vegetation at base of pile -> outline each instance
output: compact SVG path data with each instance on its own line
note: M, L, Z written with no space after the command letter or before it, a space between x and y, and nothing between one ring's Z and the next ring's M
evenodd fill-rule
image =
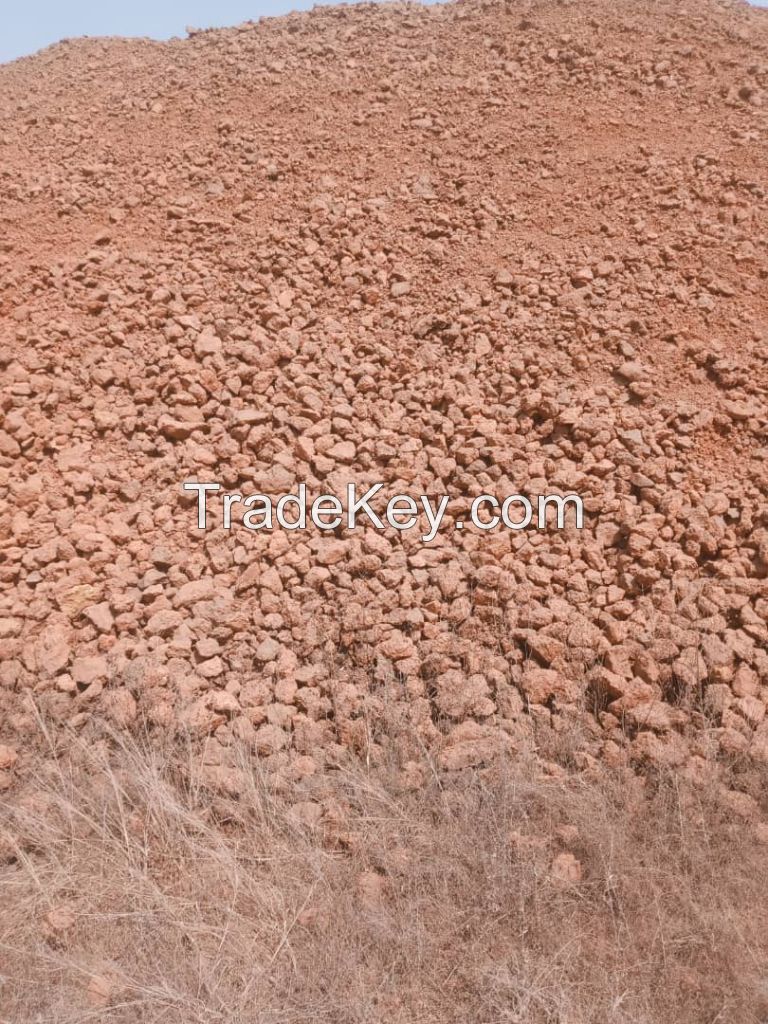
M4 807L0 829L0 1016L3 1024L117 1022L398 1024L527 1022L759 1022L768 1011L768 878L760 828L726 811L710 791L662 773L649 778L609 773L545 775L534 760L502 763L491 770L431 775L429 785L405 792L388 770L348 766L279 787L243 749L248 785L234 798L205 785L205 749L123 740L111 750L73 746L49 760Z

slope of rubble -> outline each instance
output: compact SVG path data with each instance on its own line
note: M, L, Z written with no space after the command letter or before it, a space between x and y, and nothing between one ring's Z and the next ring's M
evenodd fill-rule
M406 783L417 786L428 763L448 770L489 763L498 751L529 752L548 734L572 734L574 764L667 764L704 779L723 757L768 764L768 14L728 0L463 1L428 7L407 3L323 8L163 43L109 39L70 40L0 68L0 495L0 773L6 787L33 748L40 718L97 742L106 729L186 730L210 738L211 769L225 771L234 741L251 742L268 766L308 774L353 751L376 763L393 751ZM285 494L302 481L316 494L385 481L390 492L452 496L451 513L479 494L578 492L586 501L584 530L443 531L427 546L413 534L361 529L334 534L198 530L183 480L215 480L231 491Z

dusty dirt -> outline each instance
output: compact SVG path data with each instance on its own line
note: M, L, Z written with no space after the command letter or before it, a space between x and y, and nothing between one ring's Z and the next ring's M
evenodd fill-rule
M73 40L0 68L0 367L2 374L0 596L0 787L11 788L45 729L101 743L108 729L180 730L207 737L211 773L237 788L228 750L251 743L268 769L308 775L354 752L375 764L393 755L408 787L430 772L489 764L499 752L528 753L548 734L572 737L574 767L672 765L693 779L709 779L723 759L768 764L768 14L737 2L581 2L329 7L173 41ZM414 535L362 530L334 535L198 531L181 481L215 479L233 491L281 493L303 481L316 493L382 480L393 493L450 494L458 507L477 494L576 490L586 501L583 531L444 531L426 547ZM734 792L734 807L748 817L758 812L754 796Z

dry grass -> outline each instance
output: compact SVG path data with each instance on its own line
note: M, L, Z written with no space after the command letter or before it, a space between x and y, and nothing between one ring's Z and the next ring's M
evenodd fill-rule
M446 778L419 792L399 793L383 774L342 771L277 792L254 770L236 800L204 788L197 754L124 747L109 759L58 757L22 800L8 801L0 827L0 1016L2 1022L153 1022L258 1024L418 1024L460 1022L691 1024L766 1021L768 906L765 856L748 825L729 821L706 796L684 791L671 779L659 779L652 794L617 778L541 780L529 763ZM558 885L549 874L553 858L566 847L583 863L583 881ZM312 818L311 803L323 809L314 827L300 821Z

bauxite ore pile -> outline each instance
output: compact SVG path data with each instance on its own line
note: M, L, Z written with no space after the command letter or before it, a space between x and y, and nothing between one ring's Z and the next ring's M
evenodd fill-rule
M69 41L0 68L0 495L0 740L2 784L9 786L39 734L37 722L98 741L106 729L187 730L210 737L211 765L224 767L236 740L251 741L268 767L309 773L353 750L375 763L391 744L405 776L417 783L425 753L445 770L488 763L500 750L527 751L552 732L572 735L575 763L665 764L702 778L725 756L768 763L768 13L724 0L466 2L430 7L402 3L324 8L164 43L112 39ZM427 545L412 530L224 531L217 516L203 533L181 482L214 480L227 492L285 494L303 482L314 495L384 481L390 493L448 495L457 509L482 493L577 493L585 501L583 530L443 530Z

